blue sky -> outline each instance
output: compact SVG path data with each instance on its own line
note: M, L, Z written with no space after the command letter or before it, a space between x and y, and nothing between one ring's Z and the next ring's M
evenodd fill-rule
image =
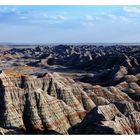
M105 43L120 42L126 43L131 42L140 42L140 6L0 6L0 42L19 43L87 43L101 42Z

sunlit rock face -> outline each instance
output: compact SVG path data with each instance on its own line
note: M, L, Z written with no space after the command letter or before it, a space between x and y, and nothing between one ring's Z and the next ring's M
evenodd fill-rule
M69 78L65 78L56 73L46 73L39 77L35 76L28 76L24 75L20 77L11 77L7 76L4 72L0 72L0 119L0 130L1 134L27 134L25 133L34 134L140 134L139 124L140 120L139 105L137 101L137 103L128 96L128 94L120 90L127 87L121 84L116 87L110 86L109 87L95 86L89 85L91 84L78 83L73 80ZM138 86L131 86L137 90Z
M11 48L4 50L0 50L1 55L0 56L0 134L122 134L120 135L127 134L129 135L140 134L140 56L140 46L123 46L119 45L109 46L81 45L60 45L51 47L43 46L39 46L35 48Z
M51 130L64 134L68 134L67 130L72 126L80 122L83 118L88 110L92 109L96 105L86 94L81 88L77 86L73 86L73 81L69 79L65 79L56 74L53 75L48 73L39 78L34 76L10 77L6 76L3 72L0 75L0 94L1 94L0 98L1 102L0 106L1 110L0 117L0 125L5 129L14 129L16 128L25 130L28 133L44 133ZM77 93L74 95L75 91Z

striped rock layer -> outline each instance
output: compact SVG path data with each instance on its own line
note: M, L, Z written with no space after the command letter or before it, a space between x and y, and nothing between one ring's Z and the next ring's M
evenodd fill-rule
M93 86L89 84L82 83L78 83L73 80L69 78L65 78L61 76L56 73L47 73L39 77L33 76L29 76L25 75L18 77L8 77L3 71L0 74L0 133L3 134L69 134L140 134L140 104L131 99L126 93L122 91L125 87L120 84L115 87L111 86L109 87Z

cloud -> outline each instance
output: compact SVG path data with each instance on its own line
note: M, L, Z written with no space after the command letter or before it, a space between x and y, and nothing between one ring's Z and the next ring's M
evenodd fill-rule
M109 14L107 15L111 22L122 23L129 23L133 21L127 16L121 15Z
M93 21L94 20L93 16L87 15L86 17L85 15L85 19L88 21Z
M16 7L6 7L0 6L0 15L2 16L6 16L4 15L8 16L8 18L11 16L17 16L27 13L27 10L26 12L24 11L25 12L17 10Z
M41 11L29 10L21 10L17 9L14 7L6 7L0 6L0 19L1 23L11 24L18 25L25 24L23 25L36 24L57 24L65 21L69 18L65 16L64 16L60 14L49 14L46 10L42 11L41 9Z
M110 24L115 23L119 24L133 22L130 20L132 19L128 17L128 16L120 14L119 12L119 14L107 12L102 13L97 15L91 16L93 15L87 15L85 16L83 22L82 20L82 25L83 25L87 27L102 25L103 23Z
M45 24L43 23L51 25L57 24L60 24L66 22L66 20L69 18L61 15L50 15L46 14L44 15L43 13L43 16L37 17L31 17L31 20L30 18L28 22L34 24Z
M57 14L59 15L50 15L46 12L42 14L45 19L58 20L64 20L69 19L65 16L61 15Z
M117 16L113 14L108 14L108 16L111 20L115 21L120 19L120 16Z
M118 41L118 37L123 40L122 34L128 36L131 34L135 35L136 31L139 36L140 31L139 33L140 17L139 19L140 13L140 7L136 6L123 6L113 7L105 6L96 11L96 8L90 8L86 10L76 8L76 11L72 8L67 11L66 7L61 9L55 7L52 9L45 7L44 8L40 7L35 8L33 7L4 6L0 6L0 26L1 30L0 35L1 40L5 38L5 41L9 37L10 41L15 40L19 40L24 41L32 39L35 41L39 40L46 41L46 38L52 40L61 41L65 40L64 37L68 40L76 40L79 36L79 39L93 41L93 34L96 41L104 40L112 38L116 38ZM131 24L132 23L137 23L137 25ZM64 34L64 36L60 36L60 34ZM5 35L3 38L3 33ZM14 36L11 35L14 34Z
M82 21L81 19L81 25L86 26L84 27L89 27L94 25L94 21L95 21L94 17L90 15L86 15L86 17L85 15Z
M94 24L93 22L81 22L81 26L82 25L86 27L90 27L95 25Z
M16 8L12 7L13 8L7 7L0 7L0 13L15 12L16 10Z
M25 20L29 18L26 16L21 16L20 19L21 19Z
M140 8L138 7L131 7L133 6L129 7L128 6L126 7L127 6L123 7L123 11L130 13L140 13Z
M59 20L60 21L68 19L67 17L60 15L54 15L56 16L52 15L51 16L47 16L46 19L51 20Z

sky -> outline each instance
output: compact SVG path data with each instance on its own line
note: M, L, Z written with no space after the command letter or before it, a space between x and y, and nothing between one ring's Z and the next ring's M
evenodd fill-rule
M0 42L13 43L118 43L140 43L140 6L127 6L121 6L0 6Z

